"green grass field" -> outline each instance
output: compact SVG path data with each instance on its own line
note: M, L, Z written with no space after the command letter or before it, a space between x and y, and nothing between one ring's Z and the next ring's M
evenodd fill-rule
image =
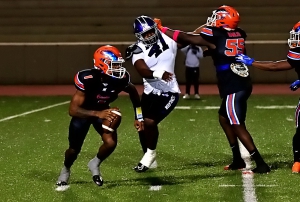
M128 201L181 201L206 201L213 202L218 201L235 202L246 201L243 183L242 171L224 171L222 167L231 162L231 151L225 136L219 126L218 121L217 109L205 109L206 106L219 106L220 100L218 96L203 96L203 100L180 100L178 106L191 106L191 109L176 109L159 125L160 135L157 151L158 168L150 170L145 173L136 173L132 169L138 162L142 156L137 133L133 126L133 111L129 98L125 96L120 98L111 105L121 108L123 119L118 131L119 142L115 151L100 167L105 181L103 187L97 187L92 181L87 166L88 161L95 156L101 139L92 127L89 132L80 155L72 168L72 174L70 180L70 188L64 192L56 192L54 186L63 163L63 154L68 145L68 126L70 119L68 115L68 104L62 105L6 120L4 118L20 114L70 100L70 97L0 97L0 180L0 201L41 201L86 202L99 201L103 202ZM298 201L300 175L290 173L293 161L292 150L292 138L295 132L294 111L298 101L298 96L264 96L252 95L248 103L247 125L260 152L272 169L270 174L254 175L253 191L256 201L269 202L279 202ZM257 106L269 106L271 105L291 107L278 109L258 109ZM162 186L160 190L153 191L149 188L156 185Z

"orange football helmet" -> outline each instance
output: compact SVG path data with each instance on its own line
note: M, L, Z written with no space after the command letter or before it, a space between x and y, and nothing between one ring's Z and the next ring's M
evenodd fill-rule
M116 47L108 45L104 45L106 46L102 46L95 51L94 56L94 68L97 69L101 70L106 74L113 77L121 79L125 74L126 70L122 65L125 61L122 57L120 52Z
M206 25L208 26L219 27L229 30L233 30L233 29L237 28L238 24L240 20L239 14L235 8L228 6L224 5L215 10L214 10L211 17L208 17Z
M300 47L300 21L296 23L290 32L290 38L288 40L288 44L290 48L293 48Z

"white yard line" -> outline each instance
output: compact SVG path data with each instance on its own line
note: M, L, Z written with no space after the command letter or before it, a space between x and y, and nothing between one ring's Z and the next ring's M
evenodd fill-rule
M195 110L205 110L218 109L221 107L219 106L176 106L175 109L188 110L194 109ZM254 108L261 109L295 109L296 107L296 105L271 105L269 106L254 106Z
M271 105L269 106L255 106L255 108L262 109L295 109L296 107L296 105Z
M0 122L6 121L12 119L26 115L37 112L45 110L51 108L66 104L70 102L71 101L66 101L64 102L58 103L53 105L49 105L49 106L33 110L29 111L19 114L11 116L1 119L0 118Z

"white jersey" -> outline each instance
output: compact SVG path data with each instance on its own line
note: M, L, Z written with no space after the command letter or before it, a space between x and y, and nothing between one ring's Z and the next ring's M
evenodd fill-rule
M142 52L138 54L133 54L132 61L133 66L135 62L140 59L143 59L151 71L160 70L164 70L173 74L173 77L171 81L167 82L161 79L151 79L143 78L144 88L144 93L147 94L151 93L159 94L163 92L167 92L180 93L180 90L176 78L174 71L175 61L176 56L177 52L177 43L173 40L161 32L162 38L163 39L159 39L157 43L149 47L141 42L137 43L137 46L142 49Z

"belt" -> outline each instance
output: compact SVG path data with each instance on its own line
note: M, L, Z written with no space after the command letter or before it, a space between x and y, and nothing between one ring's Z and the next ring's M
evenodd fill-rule
M216 65L216 70L217 72L226 70L230 69L230 64L224 64L222 65Z

